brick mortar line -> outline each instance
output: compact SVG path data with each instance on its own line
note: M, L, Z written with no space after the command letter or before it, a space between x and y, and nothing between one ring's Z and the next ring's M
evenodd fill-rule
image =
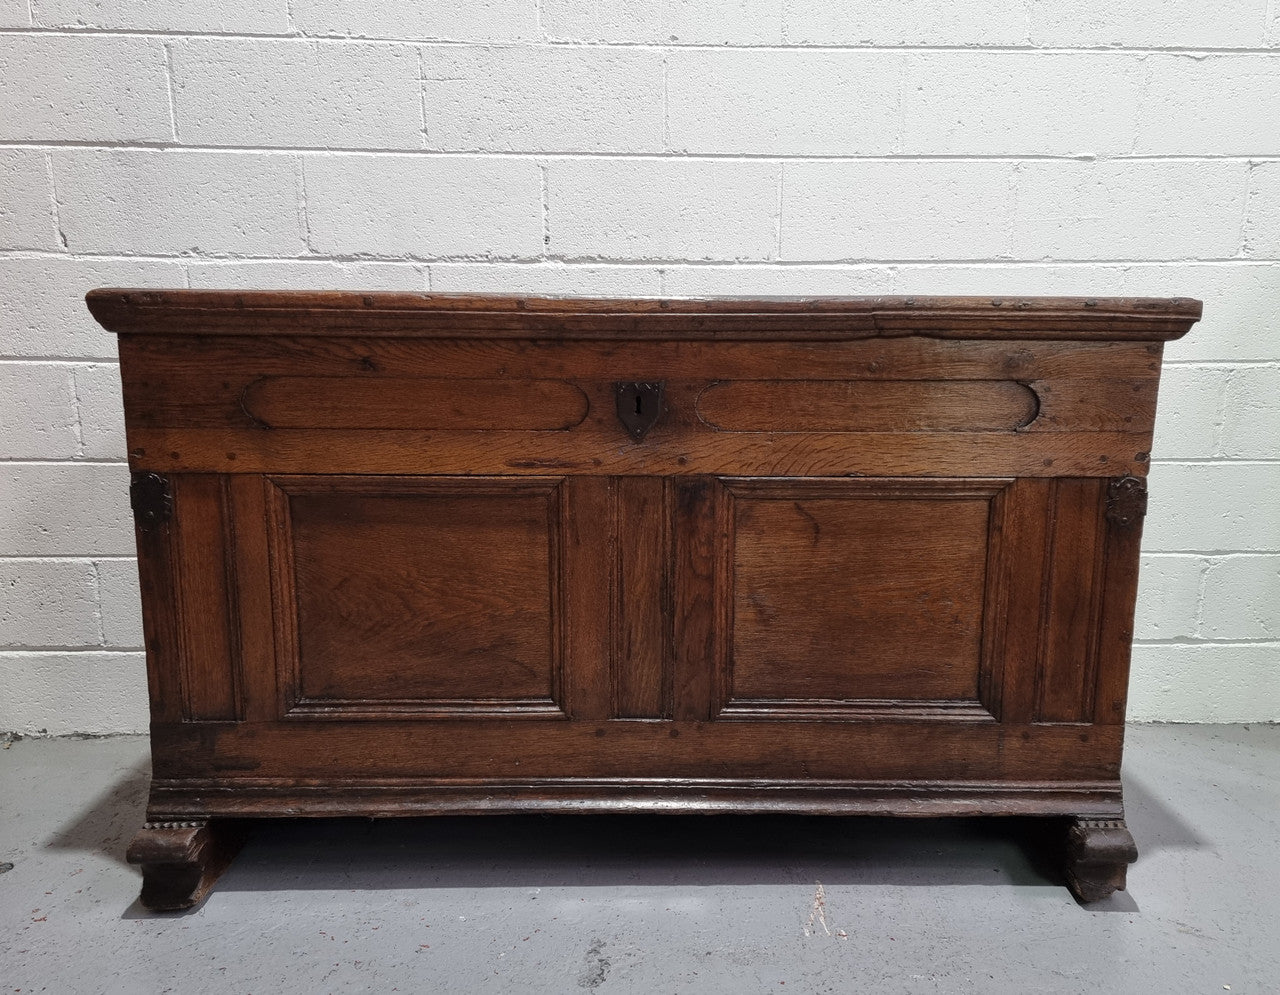
M1195 56L1226 55L1251 56L1280 56L1280 47L1270 44L1238 46L1150 45L1060 45L1026 43L1016 44L906 44L827 42L746 43L626 41L583 40L545 37L505 40L419 36L351 35L335 31L323 32L248 32L185 30L173 28L113 28L33 25L0 28L0 36L9 35L80 38L105 37L191 39L242 42L281 41L302 43L323 42L338 44L443 46L491 49L582 49L660 51L759 52L947 52L976 54L1135 55L1161 54Z
M13 656L60 654L73 654L77 655L94 654L133 655L145 652L145 646L82 646L0 646L0 657Z
M100 562L136 562L137 556L130 554L50 554L41 556L27 555L0 555L0 562L7 563L28 563L32 564L46 562L81 562L85 563Z
M1132 162L1226 162L1252 165L1280 161L1280 154L1270 150L1247 153L1106 153L1084 152L1058 153L875 153L695 152L662 149L633 151L564 150L450 149L338 146L275 145L229 145L134 139L107 140L55 139L0 139L0 150L15 149L163 152L200 152L233 155L277 155L298 154L332 156L517 159L564 160L629 160L721 162L812 162L821 164L851 162L976 162L1017 163L1034 162L1090 163Z
M1133 646L1151 646L1174 647L1178 646L1197 647L1219 647L1224 648L1243 647L1280 648L1280 640L1272 639L1239 639L1209 640L1190 637L1181 639L1157 640L1151 640L1134 638Z
M16 457L14 458L0 458L0 466L14 467L23 466L113 466L128 467L128 459L122 458L117 460L105 459L88 459L72 458L59 460L55 459L43 459L27 457Z
M48 250L0 249L0 260L47 260L95 262L109 261L228 265L242 263L312 263L515 266L717 268L747 268L756 267L858 269L897 267L978 267L1021 268L1149 266L1184 267L1203 265L1273 266L1280 263L1280 257L1253 258L1233 257L1170 258L1066 258L1049 261L1042 259L994 259L987 257L956 258L758 259L690 259L671 257L622 258L607 256L540 256L468 254L438 256L353 254L282 255L224 254L191 254L62 252ZM1132 294L1116 294L1120 297L1143 296Z
M1234 558L1253 557L1280 557L1280 550L1269 552L1235 552L1205 551L1193 553L1152 551L1143 550L1142 555L1146 557L1153 557L1157 558L1170 557L1216 560L1225 560Z

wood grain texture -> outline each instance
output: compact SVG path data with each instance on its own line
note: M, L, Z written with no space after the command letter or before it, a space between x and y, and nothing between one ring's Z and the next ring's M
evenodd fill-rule
M620 342L562 341L531 338L509 340L324 337L281 333L266 337L151 335L121 334L118 339L127 406L136 417L155 424L186 425L217 424L235 410L244 388L259 376L378 377L427 377L601 380L818 380L1015 380L1019 381L1142 380L1159 376L1161 343L1114 341L973 341L915 337L830 342L655 340L640 338Z
M510 812L791 812L906 815L1029 814L1076 817L1066 872L1083 897L1122 885L1128 834L1098 822L1123 819L1119 774L1142 516L1163 341L1184 334L1201 310L1186 299L830 298L612 301L437 295L103 290L89 294L90 310L119 337L130 466L147 476L136 517L153 724L152 819L217 825L216 818ZM208 887L212 833L163 830L141 838L148 894L179 902ZM663 383L658 417L640 440L618 419L616 383Z
M560 653L555 636L560 603L559 576L558 481L526 478L446 478L272 477L280 511L288 520L274 532L288 537L276 552L281 578L276 611L288 615L294 652L281 660L282 676L291 691L287 714L364 715L379 717L403 713L456 714L559 714Z
M568 338L606 338L631 335L669 335L678 339L726 337L805 340L902 335L926 335L961 338L1035 338L1164 340L1184 334L1201 314L1201 302L1189 299L1119 298L1023 298L921 297L653 299L586 299L390 293L231 291L100 289L85 296L93 316L109 331L199 335L230 332L239 335L270 334L302 328L313 334L514 338L535 330L544 335Z
M662 418L641 444L633 443L611 413L609 422L595 424L593 415L572 433L468 432L216 429L135 429L129 434L130 464L136 471L229 473L320 473L405 474L419 472L428 459L433 472L454 475L474 473L487 475L564 473L610 476L698 475L875 476L1145 476L1149 466L1151 433L1016 433L970 432L868 433L852 446L849 433L728 433L707 431L694 437L681 437L674 419Z
M621 718L669 718L672 713L671 631L672 609L672 514L669 483L660 477L620 478L616 483L617 506L614 512L618 542L614 592L614 646L611 654L614 690L614 702L611 714Z
M789 814L839 816L953 817L990 815L994 809L1005 815L1068 816L1084 811L1117 818L1123 813L1119 781L1078 782L948 781L827 781L696 779L492 779L484 781L389 779L301 784L295 779L254 778L234 782L154 781L154 803L176 820L196 814L253 814L256 818L360 816L374 818L439 815L538 814Z
M858 481L764 480L730 482L732 567L731 688L727 704L748 698L757 709L823 701L859 703L880 698L900 702L977 701L991 499L1008 481Z
M708 385L696 399L697 415L711 428L731 432L808 432L1013 431L1026 427L1035 420L1040 406L1035 391L1016 381L915 380L905 381L871 380L867 381L720 381Z
M940 722L932 719L811 724L792 722L576 720L511 721L504 718L437 720L335 721L299 718L267 723L190 723L153 729L166 760L157 763L157 778L214 778L233 785L239 778L294 777L302 782L403 777L452 779L525 778L701 778L737 780L806 780L1113 781L1118 778L1122 728L1084 724L1031 724Z
M452 430L563 430L580 423L588 411L588 399L581 390L563 381L534 379L524 380L383 377L371 378L283 376L265 376L251 381L240 394L240 407L251 420L262 428L393 428Z
M182 663L183 716L188 719L235 719L241 714L239 689L240 661L236 635L240 627L232 577L234 566L227 553L231 548L232 524L227 513L227 478L213 475L176 475L171 481L174 492L173 528L175 593L179 617L179 650Z

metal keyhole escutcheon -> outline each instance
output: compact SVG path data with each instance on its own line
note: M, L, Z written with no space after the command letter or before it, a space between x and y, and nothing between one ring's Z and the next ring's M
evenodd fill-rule
M664 382L619 381L614 383L616 410L619 420L635 441L640 442L661 416L664 390Z

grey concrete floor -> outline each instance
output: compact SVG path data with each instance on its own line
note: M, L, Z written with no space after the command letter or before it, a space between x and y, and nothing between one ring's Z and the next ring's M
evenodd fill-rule
M596 817L298 821L261 826L204 906L185 914L151 916L136 904L139 875L123 861L128 840L142 820L148 769L146 739L26 740L0 751L0 860L14 865L0 876L0 992L601 992L1277 992L1280 980L1280 726L1136 726L1129 729L1125 773L1129 822L1143 855L1130 872L1128 891L1090 908L1078 906L1062 885L1051 852L1059 834L1041 820L910 820L787 818L612 818Z

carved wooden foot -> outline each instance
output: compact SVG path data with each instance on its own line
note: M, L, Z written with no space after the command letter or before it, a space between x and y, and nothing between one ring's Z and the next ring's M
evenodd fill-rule
M1068 886L1079 900L1086 903L1101 900L1116 891L1125 889L1127 866L1138 858L1136 844L1123 819L1103 819L1075 818L1067 830L1066 861L1065 870Z
M217 821L147 822L131 842L126 856L130 863L141 865L143 878L140 900L143 906L154 911L171 911L189 908L200 902L236 854L243 842L243 833L238 827Z

